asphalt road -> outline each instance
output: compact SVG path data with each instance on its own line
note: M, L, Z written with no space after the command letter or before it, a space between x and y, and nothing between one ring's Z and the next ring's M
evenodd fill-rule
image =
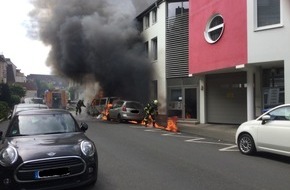
M99 157L99 179L95 186L87 189L110 190L146 190L150 189L155 190L189 190L193 189L202 190L230 190L249 189L253 190L270 189L290 189L290 158L268 154L260 154L256 156L245 156L238 152L235 145L213 139L185 134L177 134L151 128L147 128L132 124L121 124L103 121L87 121L90 127L87 133L88 136L95 141L98 149Z
M267 190L290 189L290 158L286 157L269 154L259 154L256 156L245 156L238 152L234 144L224 142L209 138L196 136L188 134L177 134L155 129L132 124L120 124L112 122L102 121L90 118L88 119L77 116L82 120L89 124L89 130L85 133L96 143L99 157L99 177L97 183L93 186L81 189L86 190L183 190L242 190L246 189L257 190ZM0 124L0 129L4 129L5 122Z

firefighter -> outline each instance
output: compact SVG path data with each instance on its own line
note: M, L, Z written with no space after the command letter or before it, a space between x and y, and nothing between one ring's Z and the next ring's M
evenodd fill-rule
M153 125L153 127L155 127L155 123L156 117L158 114L158 102L157 100L153 100L153 101L147 104L144 109L145 113L144 122L145 122L145 126L147 127L148 121L150 118L151 117Z
M87 107L84 105L84 101L83 100L79 100L77 103L76 110L76 115L80 114L78 115L80 115L82 111L81 108L82 107Z

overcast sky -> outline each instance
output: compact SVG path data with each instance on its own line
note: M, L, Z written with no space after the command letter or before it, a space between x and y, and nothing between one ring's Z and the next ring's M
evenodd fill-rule
M0 0L0 5L1 9L0 14L0 21L1 25L0 36L0 54L4 54L5 58L10 58L11 60L16 66L20 71L26 75L33 74L51 74L50 68L46 66L45 62L50 48L45 46L41 41L31 39L27 35L27 30L25 26L29 21L28 12L33 9L32 5L29 2L29 0ZM132 0L136 2L136 10L141 12L150 4L151 4L156 0ZM143 8L141 7L146 6Z

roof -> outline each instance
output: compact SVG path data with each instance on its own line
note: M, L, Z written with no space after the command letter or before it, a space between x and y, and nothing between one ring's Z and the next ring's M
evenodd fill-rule
M43 114L70 114L70 112L66 110L60 109L34 109L32 110L27 110L15 113L17 114L15 115L29 115L34 114L32 115Z
M30 104L24 103L19 104L15 105L19 108L33 108L40 107L47 108L47 105L43 104L34 104L28 103Z

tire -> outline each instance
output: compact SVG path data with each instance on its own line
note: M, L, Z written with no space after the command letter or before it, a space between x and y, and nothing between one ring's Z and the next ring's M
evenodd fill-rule
M118 115L117 118L117 122L122 123L122 120L120 115Z
M107 117L107 121L111 121L110 115L108 113Z
M241 134L238 140L238 147L241 153L247 155L253 155L256 151L255 143L251 135L250 135L246 133L242 134Z

